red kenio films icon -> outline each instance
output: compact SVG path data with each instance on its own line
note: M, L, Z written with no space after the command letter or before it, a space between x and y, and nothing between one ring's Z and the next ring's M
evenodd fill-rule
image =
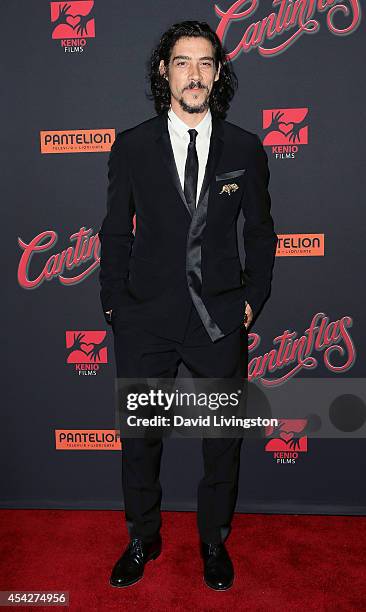
M52 36L53 39L87 38L95 38L95 32L94 5L94 0L84 0L72 1L66 2L50 2L51 16L51 22L53 27Z
M66 345L67 353L66 362L70 364L87 363L107 363L107 352L106 331L66 331Z
M269 439L265 446L265 450L270 452L277 451L286 451L307 452L307 437L306 433L307 421L306 419L279 419L277 428L270 426L265 428L265 435Z
M263 110L263 129L266 133L263 139L263 145L269 146L273 145L298 144L303 145L308 144L308 108L288 108L286 109L275 109Z

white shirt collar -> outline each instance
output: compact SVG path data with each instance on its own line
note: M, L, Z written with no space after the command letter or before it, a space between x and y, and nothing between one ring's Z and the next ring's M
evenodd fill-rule
M188 129L192 129L185 122L181 120L170 106L168 113L168 120L170 120L170 126L172 127L179 137L189 139ZM209 108L207 112L203 118L195 127L198 133L197 137L201 135L209 137L212 123L212 116Z

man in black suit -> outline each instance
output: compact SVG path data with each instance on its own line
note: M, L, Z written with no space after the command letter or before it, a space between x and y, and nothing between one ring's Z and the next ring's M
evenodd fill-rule
M266 153L258 136L224 120L236 87L236 80L217 35L204 23L190 21L174 25L161 38L151 57L150 80L157 116L118 134L112 148L109 160L107 211L99 233L101 244L101 299L106 318L113 328L117 373L119 378L162 377L175 378L180 362L184 363L194 376L211 378L246 377L248 360L247 329L269 295L277 240L270 211L271 204L268 189L269 173ZM110 581L113 586L127 586L142 578L146 562L157 557L161 549L160 485L159 475L162 440L148 438L122 439L122 465L125 514L131 541L113 569ZM199 484L197 516L206 585L217 590L227 589L233 584L234 570L224 542L228 535L236 501L241 438L203 438L204 476ZM245 270L241 268L237 240L237 219L241 210L244 216Z

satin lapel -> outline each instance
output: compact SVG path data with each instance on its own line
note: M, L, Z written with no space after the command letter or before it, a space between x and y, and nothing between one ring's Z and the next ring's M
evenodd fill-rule
M180 181L175 161L167 125L167 115L164 114L159 117L157 143L161 151L163 159L168 169L172 181L179 194L182 201L191 217L192 213L186 200ZM212 130L210 142L209 153L202 185L196 209L205 196L222 153L224 141L223 136L223 124L221 119L212 117Z
M197 205L198 208L208 189L214 172L216 168L222 153L224 141L223 136L223 129L222 122L219 118L212 117L212 130L210 142L209 153L202 185Z
M159 145L162 155L162 157L168 169L171 178L185 206L191 217L192 217L192 213L186 200L180 181L177 169L175 162L174 155L167 126L167 119L165 115L161 116L160 132L157 139L157 144Z

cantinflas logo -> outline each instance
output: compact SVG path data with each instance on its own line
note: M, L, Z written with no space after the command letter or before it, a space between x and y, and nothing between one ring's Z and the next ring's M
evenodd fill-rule
M276 159L293 159L298 151L300 146L308 144L308 108L289 108L285 109L273 109L263 110L263 119L262 126L265 133L263 140L263 145L270 147L273 155Z
M65 337L66 343L66 364L74 364L75 372L80 376L96 376L100 368L100 364L106 364L108 361L106 331L66 331Z
M77 232L70 235L69 240L74 243L61 251L42 259L42 254L47 254L57 242L58 236L54 230L47 230L38 234L28 243L18 236L18 244L23 251L18 268L18 284L25 289L36 289L45 281L50 281L57 278L62 285L69 286L77 284L83 281L99 267L100 261L100 242L98 232L93 236L93 228L86 229L83 225ZM136 228L136 215L133 215L133 233Z
M110 151L112 145L115 139L115 129L88 129L85 130L49 131L40 131L40 149L42 154L70 153L101 152Z
M324 256L324 234L278 234L278 241L276 253L276 256Z
M265 451L273 453L273 457L277 464L294 464L301 453L305 453L308 451L307 440L307 419L280 419L276 427L271 426L265 427L265 435L268 440L265 447Z
M55 432L55 446L56 450L121 450L121 443L119 433L117 430L69 430L57 429Z
M223 10L216 4L213 9L220 20L216 33L228 49L226 39L230 29L234 39L234 47L227 53L227 58L232 60L238 57L241 52L248 53L256 48L263 58L268 58L281 54L292 46L304 34L314 34L320 31L320 21L316 17L326 14L325 22L330 33L339 36L346 36L354 32L361 22L361 6L360 0L272 0L272 6L277 8L277 12L273 11L264 15L262 19L257 19L246 24L262 6L266 12L270 4L269 0L265 0L261 3L257 0L236 0L227 10Z
M256 356L249 360L248 367L248 381L257 380L265 387L273 387L283 384L302 370L312 370L318 367L318 361L315 353L323 353L323 361L326 368L333 373L338 374L348 371L354 364L356 357L356 350L348 329L354 324L351 316L343 316L340 320L332 321L322 312L318 312L313 317L309 326L299 338L297 332L287 329L281 334L273 339L274 348L263 354ZM257 349L261 341L260 335L256 333L248 333L248 347L249 355Z
M18 268L18 284L25 289L36 289L45 281L50 281L57 278L62 285L75 285L86 279L92 272L98 268L100 261L100 243L98 234L92 235L92 228L81 227L79 231L71 235L70 239L74 244L59 252L48 257L45 262L38 259L43 254L47 254L56 243L58 239L57 233L52 230L47 230L40 233L27 243L18 237L19 246L23 251Z
M81 0L75 1L71 0L66 2L50 2L52 33L52 39L56 39L60 40L60 44L65 53L80 53L84 51L87 43L87 39L95 38L94 0Z

